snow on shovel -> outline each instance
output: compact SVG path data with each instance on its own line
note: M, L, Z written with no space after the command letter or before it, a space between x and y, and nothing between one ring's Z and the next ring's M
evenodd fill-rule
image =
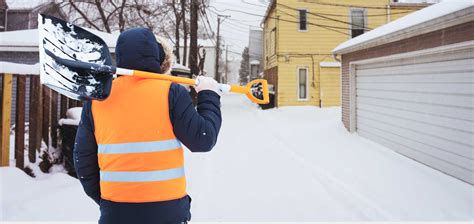
M99 37L84 29L57 18L41 14L38 16L39 32L40 78L41 83L58 92L70 98L78 100L103 100L107 98L111 91L114 75L126 75L144 78L167 80L177 83L192 85L198 85L197 80L142 71L119 68L112 65L112 60L106 43ZM250 81L246 86L220 84L220 91L225 92L232 92L244 94L252 101L259 104L265 104L269 103L268 81L261 79Z

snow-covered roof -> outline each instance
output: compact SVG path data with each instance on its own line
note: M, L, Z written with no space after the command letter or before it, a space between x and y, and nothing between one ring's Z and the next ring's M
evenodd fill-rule
M258 60L254 60L250 61L250 64L253 65L259 65L260 63L260 61Z
M51 2L53 2L53 0L6 0L7 5L9 10L25 10L32 9L44 4Z
M340 67L341 65L341 63L339 62L328 62L322 61L324 62L320 62L320 67Z
M172 67L172 71L177 71L177 70L190 72L190 68L187 67L183 65L178 63L174 63Z
M447 27L471 21L473 21L474 1L470 0L453 0L439 3L412 13L408 15L379 27L371 31L349 40L341 44L334 49L333 50L333 54L338 54L347 53L362 49L396 41Z
M39 74L39 65L38 63L33 65L21 64L8 62L0 61L0 73L20 74Z
M441 1L439 0L399 0L396 2L403 3L437 3Z
M209 47L215 47L214 41L211 39L198 39L198 46ZM181 39L180 42L180 48L183 48L184 46L184 40ZM187 45L189 49L190 44L190 41L188 38L188 45Z
M15 51L38 52L38 29L29 29L27 30L20 30L14 31L0 32L0 51ZM115 47L116 43L119 33L114 33L112 34L95 30L89 29L85 29L100 37L105 41L109 48L110 52L115 52Z

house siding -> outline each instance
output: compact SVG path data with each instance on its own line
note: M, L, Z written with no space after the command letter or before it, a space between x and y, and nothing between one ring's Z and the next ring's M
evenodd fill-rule
M431 48L468 41L474 40L474 23L470 22L461 24L421 35L390 43L345 54L341 55L342 65L341 69L342 73L341 87L342 95L342 121L346 129L350 129L350 65L351 62L361 60L403 53Z
M276 66L269 69L265 70L264 75L264 79L266 79L267 80L269 84L273 85L274 91L275 92L277 92L278 84L278 77L277 79L278 71L278 66L277 68ZM278 99L276 97L275 100L274 104L277 105L278 101L277 103Z
M367 1L342 0L337 2L339 6L289 0L276 0L271 6L269 13L264 22L264 50L265 70L278 66L278 86L276 94L278 101L277 106L295 106L302 105L325 106L340 106L340 86L328 86L328 88L335 87L330 91L326 91L327 98L322 97L322 80L334 73L334 69L319 69L319 62L334 62L331 51L339 44L351 38L350 29L350 13L354 6L365 9L367 15L366 24L368 28L373 29L426 6L426 4L405 6L395 5L389 7L390 1L383 0ZM296 71L298 67L308 67L309 90L309 96L307 100L299 100L297 96L298 90ZM299 12L294 9L307 9L307 30L300 31L298 21ZM276 32L276 39L271 39L271 32L274 28ZM321 74L327 70L328 74ZM333 92L334 96L327 96ZM391 15L386 15L389 10Z

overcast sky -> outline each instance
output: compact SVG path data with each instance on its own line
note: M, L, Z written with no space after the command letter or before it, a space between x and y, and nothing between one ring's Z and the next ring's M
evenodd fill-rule
M208 12L209 19L215 33L217 30L217 14L225 15L229 15L231 16L221 23L221 36L224 40L226 44L229 44L229 51L236 52L236 53L229 53L229 57L234 56L240 57L240 53L243 51L244 47L248 45L249 39L249 29L260 29L260 23L265 12L267 3L263 0L210 0L211 7L209 7ZM250 14L256 14L261 16L248 15ZM237 11L243 11L243 13ZM239 53L239 55L235 54Z

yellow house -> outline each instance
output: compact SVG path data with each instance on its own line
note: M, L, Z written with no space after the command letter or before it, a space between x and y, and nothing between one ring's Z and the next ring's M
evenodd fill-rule
M273 0L270 4L262 22L264 26L264 77L274 86L275 106L310 105L326 107L331 106L337 106L341 105L340 88L340 63L332 57L331 50L341 43L349 39L429 5L425 3L399 3L393 0L341 0L335 1L323 0Z

